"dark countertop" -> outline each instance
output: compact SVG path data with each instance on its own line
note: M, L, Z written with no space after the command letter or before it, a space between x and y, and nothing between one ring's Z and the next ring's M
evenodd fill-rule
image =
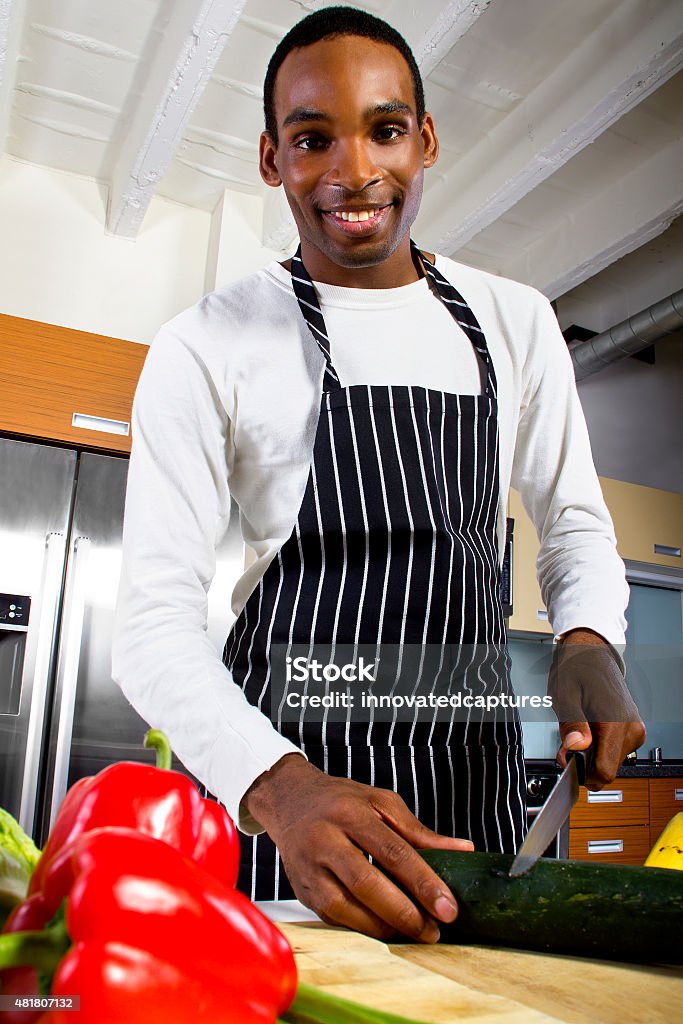
M683 778L683 758L662 759L658 762L653 762L648 757L631 763L622 765L617 774L617 778L665 778L669 777L678 778ZM559 775L561 770L554 759L525 758L527 777L546 771Z
M683 759L662 759L659 763L644 759L628 765L622 765L617 773L617 778L652 778L683 777Z

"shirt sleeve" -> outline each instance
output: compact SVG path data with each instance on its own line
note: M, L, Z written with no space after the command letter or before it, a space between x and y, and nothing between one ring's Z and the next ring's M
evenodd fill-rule
M150 348L139 382L133 407L133 443L128 477L123 534L122 567L116 612L112 653L112 676L139 714L154 727L165 731L177 756L194 776L214 794L243 831L255 833L262 829L245 811L240 818L240 801L252 782L284 755L299 750L279 734L265 715L248 703L240 687L236 685L207 634L207 595L216 567L216 543L226 530L230 512L229 467L232 460L230 422L209 372L197 354L166 328L161 331Z
M624 564L618 554L612 520L605 504L593 460L585 420L577 392L571 358L550 303L538 294L512 469L511 483L520 493L525 508L534 524L540 543L536 566L541 593L556 637L574 628L591 628L618 649L624 644L626 623L625 612L629 597Z

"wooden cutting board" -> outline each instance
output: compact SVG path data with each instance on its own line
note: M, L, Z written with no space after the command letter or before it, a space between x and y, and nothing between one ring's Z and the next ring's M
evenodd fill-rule
M312 922L280 925L295 951L301 981L354 1001L432 1024L602 1024L626 1024L646 1021L650 1024L668 1024L679 1018L683 999L683 971L673 968L654 968L478 946L387 945L359 934Z

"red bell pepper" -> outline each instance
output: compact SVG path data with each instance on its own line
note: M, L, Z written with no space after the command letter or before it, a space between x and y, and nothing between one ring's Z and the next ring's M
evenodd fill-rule
M105 828L87 832L74 841L67 861L48 869L44 879L46 895L33 896L12 913L0 942L0 968L39 961L43 971L56 964L50 995L80 997L79 1024L188 1024L271 1024L292 1003L296 989L296 968L292 950L281 932L242 894L224 884L168 844L125 828ZM62 896L66 896L65 933L57 922L41 933L16 934L16 923L32 923ZM53 1010L38 1019L46 1024L73 1024L73 1013ZM24 1024L37 1018L23 1011L14 1018ZM4 991L12 991L3 979Z
M28 898L14 908L2 929L2 933L27 932L42 933L54 915L47 909L46 901L41 893ZM45 978L41 986L37 971L41 971L40 957L35 957L32 962L33 966L16 966L0 971L0 994L35 996L45 987ZM18 1013L6 1011L2 1019L9 1024L29 1024L26 1012ZM0 934L0 947L3 939Z
M145 746L156 746L158 767L129 762L122 762L109 766L94 776L81 779L70 788L61 806L40 859L33 872L28 889L29 895L42 891L47 873L54 859L79 836L89 830L106 826L129 827L166 842L195 861L229 886L235 886L239 864L239 842L234 824L223 808L214 801L203 799L190 779L178 772L170 771L171 751L164 733L151 729L145 736Z

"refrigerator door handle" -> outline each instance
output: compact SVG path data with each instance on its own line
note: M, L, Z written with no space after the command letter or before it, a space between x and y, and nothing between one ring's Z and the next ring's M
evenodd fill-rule
M66 611L64 618L66 625L62 635L57 681L57 692L59 696L59 706L52 790L49 797L50 814L49 825L51 829L61 803L67 790L75 704L84 620L88 555L92 544L88 537L82 536L75 538Z
M37 629L37 638L32 690L24 762L19 818L20 825L30 835L33 831L36 801L39 781L40 757L48 686L57 646L57 629L66 542L64 534L52 532L46 536L41 588L42 599Z

